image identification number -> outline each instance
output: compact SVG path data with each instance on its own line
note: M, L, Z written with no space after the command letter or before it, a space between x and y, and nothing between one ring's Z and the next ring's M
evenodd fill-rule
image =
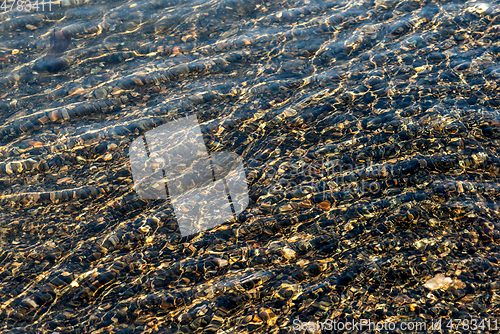
M38 0L34 1L26 0L20 1L22 0L3 0L1 7L0 5L0 10L7 11L11 11L15 10L20 11L47 11L45 10L51 11L52 4L51 0L46 1L44 0L40 1Z

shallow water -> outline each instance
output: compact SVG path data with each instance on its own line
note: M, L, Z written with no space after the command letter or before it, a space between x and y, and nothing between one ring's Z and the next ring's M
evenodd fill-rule
M405 1L230 1L59 1L30 12L0 9L0 262L0 315L5 333L89 333L93 331L129 333L154 332L293 333L293 322L364 319L394 322L437 319L498 318L499 225L500 115L498 47L500 12L499 2ZM181 236L170 201L141 199L135 191L128 150L133 140L159 126L192 114L197 116L208 152L236 152L243 160L251 203L238 219L189 237ZM424 284L440 273L450 278L446 286L432 290Z

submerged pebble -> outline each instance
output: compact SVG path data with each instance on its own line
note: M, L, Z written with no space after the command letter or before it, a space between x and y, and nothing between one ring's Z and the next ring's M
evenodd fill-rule
M361 318L375 322L389 319L486 318L497 319L500 227L498 223L500 112L498 50L498 4L492 2L287 0L280 3L256 1L183 2L119 1L96 3L66 0L42 13L6 12L0 24L0 204L0 317L4 323L1 333L26 332L195 333L292 332L295 318L308 325L329 319L344 321ZM234 152L243 159L251 203L237 219L188 237L182 237L170 201L140 198L135 191L128 151L132 141L160 125L196 113L209 153ZM182 171L196 168L193 162L177 167Z

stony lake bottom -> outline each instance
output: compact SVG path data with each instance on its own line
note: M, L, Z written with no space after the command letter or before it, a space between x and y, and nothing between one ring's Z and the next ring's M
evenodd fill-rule
M447 319L490 320L474 332L496 332L493 324L500 316L500 216L500 91L500 2L492 1L398 0L327 0L95 1L60 0L48 3L21 1L3 3L0 12L0 333L313 333L316 329L294 328L294 320L302 323L369 319L373 322L432 321L443 319L443 333L457 330L444 326ZM140 198L134 189L129 152L130 143L152 129L189 115L196 115L208 153L233 152L243 160L250 204L236 219L189 236L182 236L170 201Z

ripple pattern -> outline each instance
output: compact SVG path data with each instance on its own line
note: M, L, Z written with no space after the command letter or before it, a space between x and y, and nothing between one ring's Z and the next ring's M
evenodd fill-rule
M0 11L0 305L1 333L223 333L293 333L293 320L310 321L368 319L375 321L420 321L438 318L490 318L499 316L500 210L500 93L500 6L498 1L472 2L437 0L207 0L93 1L60 0L52 2L51 12ZM187 238L181 238L170 202L140 199L134 192L127 149L134 139L157 126L196 113L209 151L235 152L244 159L251 202L239 219ZM453 280L450 285L431 291L423 284L440 273Z

